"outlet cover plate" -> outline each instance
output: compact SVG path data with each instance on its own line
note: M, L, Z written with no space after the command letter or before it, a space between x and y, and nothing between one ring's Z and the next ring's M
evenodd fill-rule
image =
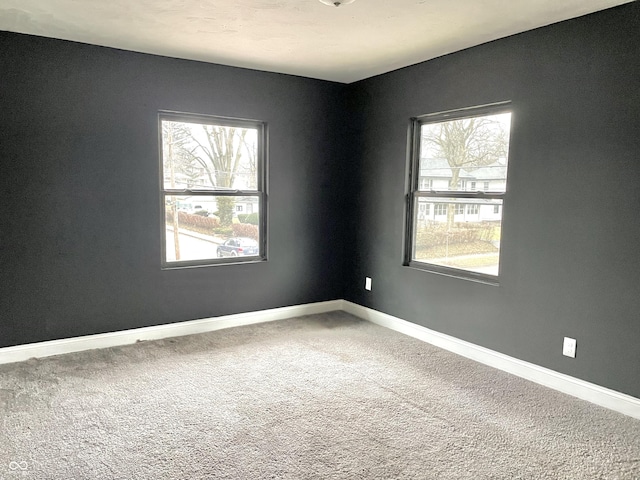
M563 355L573 358L575 358L576 354L577 340L569 337L564 337L563 346Z
M372 280L370 277L366 277L365 280L365 290L371 291L372 289Z

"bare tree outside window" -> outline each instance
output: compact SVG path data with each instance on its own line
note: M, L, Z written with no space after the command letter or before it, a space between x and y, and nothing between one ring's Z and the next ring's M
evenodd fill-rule
M509 130L508 123L504 121L509 114L496 115L461 119L423 125L421 129L421 158L444 158L449 166L448 190L453 191L460 190L465 181L460 178L461 172L471 174L480 167L486 167L504 160L505 164L508 151L508 138ZM454 222L454 205L450 203L447 214L447 224L450 229Z

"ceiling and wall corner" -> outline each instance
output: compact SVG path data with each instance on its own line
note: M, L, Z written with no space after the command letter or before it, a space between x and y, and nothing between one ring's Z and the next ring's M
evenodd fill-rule
M0 5L0 30L56 38L141 52L348 83L374 76L493 40L629 2L625 0L459 0L359 0L339 8L324 5L317 0L148 0L114 0L107 2L96 0L1 0Z

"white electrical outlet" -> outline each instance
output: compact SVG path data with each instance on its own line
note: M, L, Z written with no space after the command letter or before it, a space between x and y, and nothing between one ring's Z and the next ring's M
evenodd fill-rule
M365 290L371 291L372 289L372 280L370 277L366 277L365 280Z
M564 337L563 348L563 355L574 358L576 357L576 351L577 343L576 339L571 338L567 337Z

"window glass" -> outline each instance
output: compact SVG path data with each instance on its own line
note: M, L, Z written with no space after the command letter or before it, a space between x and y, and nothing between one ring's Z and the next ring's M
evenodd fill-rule
M479 205L467 205L467 207L478 207L474 218L464 219L457 218L452 227L448 227L446 221L433 221L433 219L417 219L414 247L412 254L413 260L436 265L492 275L498 275L499 261L499 251L502 225L500 215L494 213L494 207L501 204L501 200L491 200ZM442 205L446 214L450 208L456 211L458 206L465 205L451 198L450 202L436 204Z
M503 105L499 106L430 115L414 120L411 183L414 187L409 205L411 222L406 264L429 270L478 279L497 277L499 273L500 247L502 232L502 207L507 189L507 174L511 113ZM428 214L432 206L434 215Z
M163 245L163 264L167 266L181 266L224 263L232 256L235 261L260 259L265 257L264 180L264 150L261 144L265 126L260 122L184 114L160 113L161 136L162 198L164 212ZM237 246L238 238L250 243L252 248L226 248L233 242Z
M504 192L506 185L508 142L510 126L510 113L490 115L423 124L420 129L420 144L419 175L422 182L430 182L431 188L437 191L455 191L464 190L467 182L474 191L478 182L482 182L483 190L488 191Z
M164 120L162 124L163 144L164 189L193 189L228 190L232 189L253 190L257 189L258 177L257 159L258 155L258 130L253 128Z
M194 207L193 196L182 196L166 195L165 200L165 249L167 262L205 260L215 258L224 258L218 251L218 245L226 243L235 244L239 241L249 241L257 245L260 239L259 196L237 197L209 195L197 197L200 209ZM253 203L256 212L251 218L238 214L235 208L240 203L244 205ZM226 216L231 219L226 226L221 220ZM248 252L242 252L241 258L248 256ZM257 251L251 251L252 256L258 255Z

